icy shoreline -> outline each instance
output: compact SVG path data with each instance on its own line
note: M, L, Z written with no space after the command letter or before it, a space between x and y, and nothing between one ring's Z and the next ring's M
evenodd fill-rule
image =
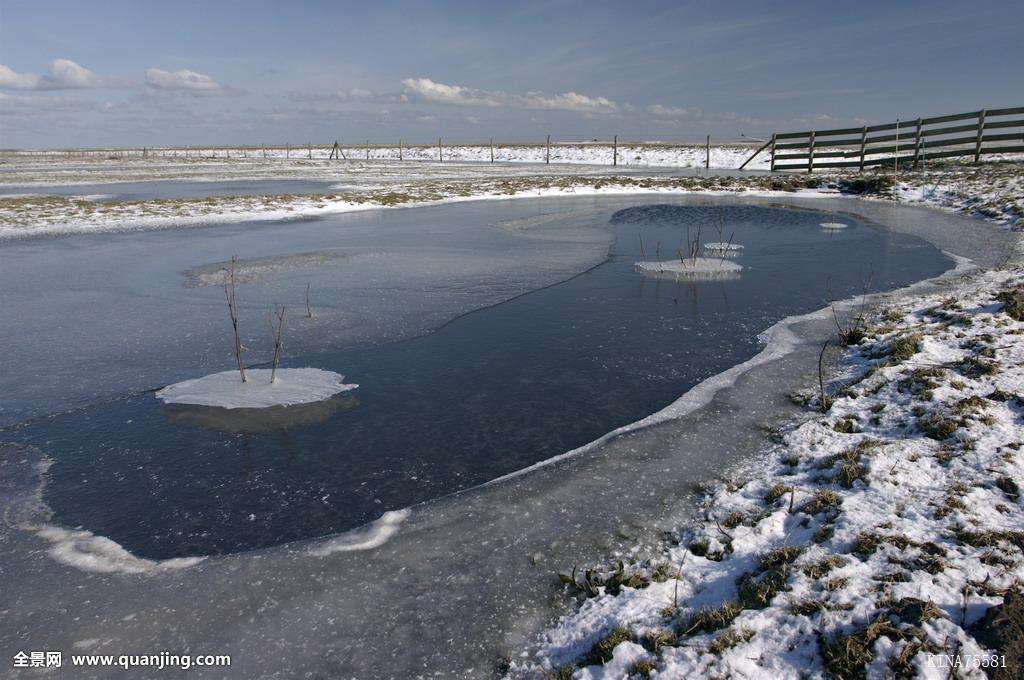
M634 673L726 673L733 677L802 677L803 673L926 672L928 654L979 655L996 652L975 641L984 612L1024 578L1021 489L1024 481L1020 408L1024 408L1024 342L1024 275L1018 270L982 272L942 292L905 299L872 318L865 340L845 353L846 369L832 385L826 414L805 416L788 425L760 470L733 483L717 486L705 501L702 520L678 532L678 546L649 561L565 576L566 587L584 599L583 606L547 631L534 649L537 657L516 665L513 675L546 672L581 678L618 677ZM820 396L811 390L793 397L820 411ZM979 669L966 669L967 677L985 677Z

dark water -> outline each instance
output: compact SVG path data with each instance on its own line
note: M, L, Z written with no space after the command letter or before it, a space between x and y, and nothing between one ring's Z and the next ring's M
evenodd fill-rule
M126 201L233 196L281 195L294 194L330 194L339 192L336 182L305 180L252 180L206 181L183 181L179 180L125 182L90 184L33 186L0 186L0 196L20 194L32 194L62 196L94 196L96 202Z
M612 218L617 241L607 262L568 281L462 317L425 336L370 348L290 358L289 364L337 370L361 387L320 405L252 413L161 404L148 393L8 429L1 438L33 442L55 457L44 496L58 522L108 536L139 556L154 558L234 552L342 531L378 517L383 512L476 485L576 447L664 407L696 383L758 352L757 334L781 318L823 307L828 285L837 299L859 293L870 271L877 291L936 275L950 266L948 259L927 243L839 217L850 228L832 233L818 227L838 217L816 212L750 207L654 206L625 209ZM689 282L647 278L634 271L642 236L649 260L660 245L663 260L702 224L704 241L717 240L716 217L745 249L737 261L747 268L738 279Z

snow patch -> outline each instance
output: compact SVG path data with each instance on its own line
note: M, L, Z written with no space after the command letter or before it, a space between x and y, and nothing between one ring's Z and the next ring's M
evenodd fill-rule
M737 251L743 249L745 246L729 242L711 242L703 244L704 249L710 251L716 252L723 251Z
M703 279L714 278L735 278L744 267L740 265L721 258L711 258L698 257L684 260L654 261L644 261L635 263L635 267L640 273L657 276L668 276L674 278Z
M291 368L277 370L276 382L270 383L271 369L250 369L246 371L247 381L242 382L237 371L226 371L174 384L157 391L155 396L167 403L188 404L219 407L228 409L245 408L261 408L318 402L339 393L357 388L358 384L345 384L343 375L315 368Z
M176 558L157 561L139 558L133 555L113 540L85 530L74 530L48 525L36 530L36 535L52 544L47 553L58 562L89 572L135 574L186 568L200 563L205 557Z
M380 518L364 528L351 531L331 539L308 552L312 556L323 557L340 552L349 552L367 550L381 546L398 531L399 526L410 514L409 508L393 511L385 512Z
M839 230L844 229L848 227L845 223L833 222L826 222L819 224L823 229L830 230Z

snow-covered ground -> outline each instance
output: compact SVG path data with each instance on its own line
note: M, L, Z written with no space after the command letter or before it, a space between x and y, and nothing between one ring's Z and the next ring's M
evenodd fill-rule
M611 165L615 159L622 166L704 167L707 162L713 168L737 168L757 150L760 144L714 144L708 149L702 144L683 144L624 142L619 144L616 152L611 143L594 142L590 143L552 143L549 153L545 144L496 144L493 148L493 160L498 163L551 163ZM241 148L218 147L147 149L144 157L141 149L125 150L76 150L70 155L94 160L114 158L179 159L228 159L262 161L330 160L333 146L316 145L299 147ZM437 145L403 145L400 159L410 162L491 162L491 147L487 144L448 144L442 141L440 152ZM341 146L342 161L399 161L400 155L397 145ZM747 167L751 169L767 170L770 161L769 154L761 153ZM67 157L69 153L60 151L26 151L23 155Z
M513 674L585 678L664 677L951 677L945 654L962 664L958 677L985 678L981 665L1007 650L992 648L992 609L1024 581L1024 515L1020 490L1024 482L1024 272L1017 268L976 272L941 293L905 299L873 313L849 335L839 376L827 384L824 410L818 386L792 396L808 413L777 431L778 442L762 461L709 491L703 507L703 519L680 529L659 558L563 574L564 587L583 601L578 610L559 621L513 669ZM1020 659L996 657L1013 669Z
M336 164L320 161L226 159L219 162L173 159L167 166L161 158L131 158L115 164L120 174L111 175L103 164L82 165L79 158L65 168L58 155L13 162L15 168L1 177L8 182L92 182L179 178L196 180L313 178L340 182L327 193L226 195L189 198L97 201L84 196L45 195L44 190L0 197L0 238L185 227L221 223L299 219L361 210L496 198L651 193L735 193L765 195L799 192L829 195L839 191L877 198L927 205L988 217L1011 226L1024 225L1024 162L989 163L981 165L935 164L923 172L901 174L894 186L892 174L876 171L860 176L853 174L780 175L690 172L611 167L523 165L517 167L467 163L423 164L377 161Z

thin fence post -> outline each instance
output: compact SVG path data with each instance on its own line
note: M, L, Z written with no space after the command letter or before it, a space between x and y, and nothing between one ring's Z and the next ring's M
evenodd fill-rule
M491 137L489 142L490 148L490 162L493 163L495 162L493 137Z
M286 159L289 158L290 158L290 144L286 144Z
M900 121L898 118L896 122L895 135L894 160L894 183L898 177L899 153L899 143Z
M613 166L617 166L617 134L613 138Z
M550 135L547 135L546 140L546 152L545 163L548 164L550 163Z
M770 172L775 172L775 165L776 161L775 157L776 151L777 133L773 133L771 138L770 161Z
M402 145L403 143L401 139L399 139L398 146L399 156L399 160L402 161L404 160L403 155L403 150Z
M308 159L312 159L312 153L311 142L308 142Z
M922 119L919 117L916 121L915 141L913 163L913 170L917 171L919 166L920 152L922 136Z
M808 167L807 172L812 174L813 170L814 158L814 154L816 134L813 130L810 133L809 154L808 161Z
M369 159L370 153L369 140L366 140L365 155L367 162Z
M866 145L866 141L868 129L868 126L865 125L862 130L861 137L860 150L859 173L863 173L865 164Z
M443 162L442 144L442 140L439 136L438 141L439 162Z
M974 159L974 163L980 163L980 158L987 111L988 110L984 109L978 113L978 125L976 139Z
M706 143L706 155L705 168L707 171L710 167L710 140L711 136L707 134Z

